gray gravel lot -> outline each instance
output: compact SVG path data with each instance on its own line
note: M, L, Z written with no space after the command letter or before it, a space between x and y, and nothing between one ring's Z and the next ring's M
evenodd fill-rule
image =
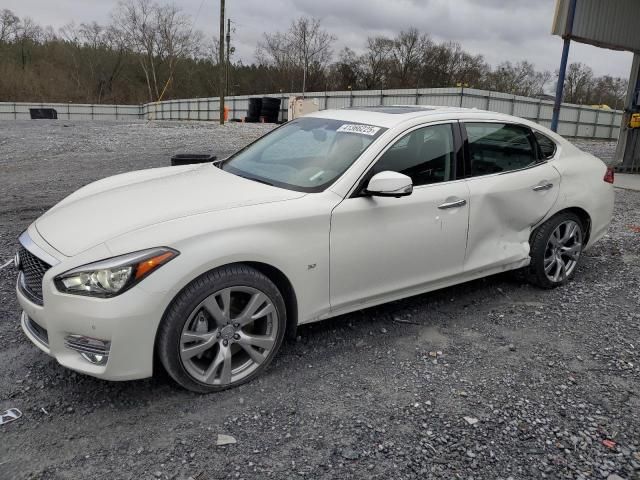
M507 275L499 275L300 328L298 342L286 344L266 374L255 382L219 394L199 396L178 389L165 376L143 381L111 383L68 372L29 343L19 328L19 309L13 293L15 273L10 267L0 270L0 410L15 406L25 413L21 419L0 428L0 479L76 479L226 478L401 479L417 478L502 479L548 478L630 480L640 478L640 193L617 190L615 215L609 235L585 254L574 282L552 291L541 291ZM267 125L180 123L33 122L0 122L0 265L13 256L16 236L42 212L83 184L128 170L167 165L172 154L184 151L230 153L270 129ZM579 142L579 146L610 160L614 143ZM232 435L238 443L216 447L217 434Z

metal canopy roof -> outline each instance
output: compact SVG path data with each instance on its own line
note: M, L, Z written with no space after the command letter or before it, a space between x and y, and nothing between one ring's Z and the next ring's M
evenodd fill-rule
M640 0L577 0L576 8L572 33L568 37L572 40L614 50L625 50L640 53L640 35L638 25L640 21ZM567 19L570 0L557 0L552 33L563 37L567 36Z

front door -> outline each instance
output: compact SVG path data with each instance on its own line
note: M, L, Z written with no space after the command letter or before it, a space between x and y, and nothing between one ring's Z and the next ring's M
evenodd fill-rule
M462 273L467 237L469 192L465 179L457 179L458 142L454 142L454 124L447 123L413 129L391 145L375 163L365 178L383 171L395 171L411 176L415 187L411 195L399 198L378 197L355 194L341 202L332 212L330 242L330 283L332 311L348 311L359 305L375 304L395 295L400 297L434 282Z

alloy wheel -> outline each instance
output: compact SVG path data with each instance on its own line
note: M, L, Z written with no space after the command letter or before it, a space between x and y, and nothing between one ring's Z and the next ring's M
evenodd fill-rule
M206 298L192 311L184 325L180 338L180 358L185 369L195 380L208 385L226 386L241 381L257 369L267 358L276 344L279 326L276 307L267 295L256 288L245 286L234 286L217 291Z
M550 281L556 283L565 281L573 272L577 265L582 249L582 230L579 224L573 220L568 220L559 224L554 230L548 240L545 252L544 263L544 270L547 277Z

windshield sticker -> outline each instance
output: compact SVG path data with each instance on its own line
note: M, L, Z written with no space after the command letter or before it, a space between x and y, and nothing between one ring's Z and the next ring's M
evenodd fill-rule
M370 126L372 125L352 124L346 124L339 127L335 132L355 133L364 135L371 136L375 135L380 129L380 127Z

